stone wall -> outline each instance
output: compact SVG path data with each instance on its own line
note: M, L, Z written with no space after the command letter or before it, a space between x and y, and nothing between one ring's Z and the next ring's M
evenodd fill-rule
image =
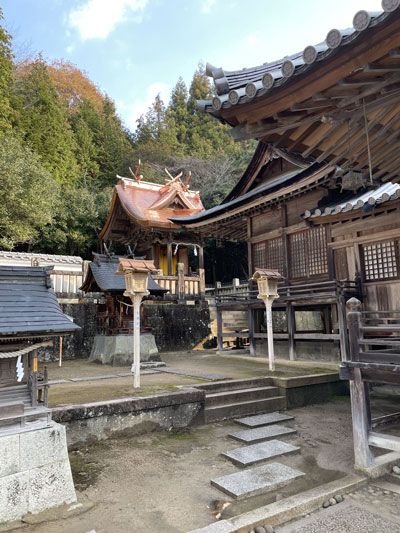
M207 337L210 331L209 327L210 317L208 305L207 301L201 301L189 306L187 302L170 304L154 302L147 302L143 303L146 316L147 324L155 337L157 347L159 351L190 350Z
M91 442L121 435L136 435L153 431L163 431L171 429L178 429L202 422L205 394L202 390L187 390L187 391L142 397L112 400L107 402L102 402L55 408L53 410L53 419L65 425L67 429L68 446Z
M49 508L76 501L76 496L72 478L66 443L65 429L62 425L53 423L51 427L4 436L0 436L0 523L9 521L18 520L28 513L36 514Z

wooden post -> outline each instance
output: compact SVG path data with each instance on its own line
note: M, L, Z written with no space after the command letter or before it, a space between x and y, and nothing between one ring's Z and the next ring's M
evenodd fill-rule
M367 384L362 382L361 372L360 368L354 368L354 379L350 381L351 408L352 412L355 465L365 468L370 467L374 462L374 457L370 449L368 442L368 436L370 425L369 400L369 392L367 388Z
M266 312L266 319L267 331L268 349L269 367L270 371L274 371L275 369L274 347L273 344L273 336L272 313L272 308L273 298L265 298Z
M343 295L341 287L340 286L337 295L337 306L338 320L340 339L340 344L341 360L343 361L347 359L348 345L347 325L346 314L346 306L345 299Z
M218 351L222 351L223 349L223 331L222 316L222 312L218 307L216 301L216 309L217 329L217 347Z
M254 310L253 308L249 306L248 309L248 315L249 337L249 342L250 356L256 357L256 345L254 335Z
M44 389L44 406L47 407L48 407L48 387L49 389L48 380L48 370L46 365L44 368L44 383L43 381Z
M356 298L352 297L347 302L348 313L347 314L347 322L349 329L349 348L348 353L344 360L359 361L359 341L361 333L360 329L361 325L361 314L360 310L361 306L361 302Z
M232 291L234 295L235 293L236 295L237 291L238 286L239 288L240 282L239 278L233 278L232 283Z
M62 355L63 339L61 335L59 338L59 367L63 366L62 365Z
M37 373L38 369L37 366L38 362L37 357L37 349L32 352L32 363L31 384L31 391L32 403L32 407L37 407Z
M288 341L289 355L289 359L295 361L297 357L296 354L296 347L295 334L296 330L295 317L295 312L292 304L289 301L286 306L286 315L287 325Z
M182 263L178 263L177 266L177 272L178 282L177 280L178 288L178 298L179 300L183 300L185 296L185 290L184 269L184 264Z
M173 243L169 242L167 244L167 255L168 271L168 275L171 276L172 274L172 244Z
M199 276L200 280L199 283L199 287L200 297L203 299L205 295L205 273L204 268L199 268Z
M204 250L203 246L199 246L199 252L198 250L199 256L199 270L202 269L204 270Z

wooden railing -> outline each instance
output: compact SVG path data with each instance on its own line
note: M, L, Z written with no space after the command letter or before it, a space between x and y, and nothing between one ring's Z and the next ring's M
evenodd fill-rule
M175 276L171 276L160 274L153 274L152 276L155 282L159 284L163 288L168 289L168 295L175 297L175 296L179 299L186 299L194 297L199 298L204 298L205 292L205 278L204 269L199 269L197 274L193 274L187 277L184 273L184 263L177 263L177 271Z
M349 347L347 359L341 363L339 371L341 379L349 380L351 397L352 409L355 463L362 468L372 468L375 464L375 459L370 447L376 447L400 453L400 437L372 431L372 425L369 387L368 383L400 385L400 311L361 311L361 302L355 298L351 298L347 303L348 308L347 321L349 332ZM393 413L384 417L385 421L398 419L400 413Z

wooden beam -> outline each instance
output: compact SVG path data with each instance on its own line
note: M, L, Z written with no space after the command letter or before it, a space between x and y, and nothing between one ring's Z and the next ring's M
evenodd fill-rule
M370 431L368 435L368 441L369 445L398 452L400 452L400 437L392 435L388 435Z

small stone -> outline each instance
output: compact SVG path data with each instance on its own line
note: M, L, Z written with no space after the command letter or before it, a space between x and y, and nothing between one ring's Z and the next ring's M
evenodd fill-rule
M368 491L371 495L372 494L374 493L374 489L373 488L369 488Z
M336 503L340 503L343 502L343 496L341 495L335 495L334 498L336 501Z
M255 528L254 531L256 533L266 533L264 528L263 526L259 526Z
M384 490L384 494L386 495L390 495L392 493L390 491L386 490Z
M274 530L272 526L268 524L264 524L263 527L266 533L274 533Z
M329 502L331 505L336 505L337 503L335 498L331 498L330 497Z
M376 504L381 504L381 501L376 499L371 501L373 502L371 503Z
M330 502L327 500L323 502L322 507L324 508L328 508L330 506Z
M392 472L398 475L400 475L400 467L396 465L394 465L392 470L394 471Z

